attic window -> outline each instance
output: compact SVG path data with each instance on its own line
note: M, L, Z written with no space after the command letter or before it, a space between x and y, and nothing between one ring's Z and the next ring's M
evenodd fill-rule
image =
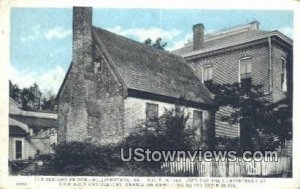
M96 74L100 72L101 70L101 61L99 60L100 61L95 61L94 64L94 73Z

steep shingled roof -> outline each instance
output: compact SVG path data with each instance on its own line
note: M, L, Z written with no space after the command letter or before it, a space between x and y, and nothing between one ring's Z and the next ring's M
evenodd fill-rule
M240 32L236 31L233 33L225 33L227 32L222 33L222 31L218 36L213 33L205 35L204 42L204 48L202 49L197 50L193 50L193 43L191 42L188 43L183 47L173 51L171 52L173 53L180 56L186 57L191 56L195 54L199 54L203 53L210 52L221 49L238 45L258 40L267 38L268 37L276 36L282 39L288 43L289 44L293 44L292 40L281 33L277 31L270 31L272 32L252 29L248 29L250 30L241 30Z
M193 73L184 60L180 57L165 51L158 50L122 36L114 34L108 31L94 27L93 29L94 39L100 50L107 55L109 63L112 63L123 82L126 88L131 89L177 98L182 98L186 100L201 103L208 104L212 104L212 99L208 90L202 83Z

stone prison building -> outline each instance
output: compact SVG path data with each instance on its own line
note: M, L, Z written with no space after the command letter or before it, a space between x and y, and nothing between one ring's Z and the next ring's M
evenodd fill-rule
M73 7L73 50L72 61L58 94L58 142L71 141L90 141L97 144L117 143L134 131L137 125L145 123L148 118L161 116L166 108L173 108L178 104L182 105L190 116L188 123L196 128L196 136L203 145L207 139L207 132L209 125L206 120L214 117L215 106L213 104L212 95L197 76L193 74L192 70L181 57L165 51L158 50L127 38L93 26L92 21L92 8L82 7Z

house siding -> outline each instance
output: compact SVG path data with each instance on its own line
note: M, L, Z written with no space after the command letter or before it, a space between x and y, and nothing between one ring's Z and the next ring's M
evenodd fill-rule
M269 81L269 73L268 69L269 61L269 49L267 43L263 43L258 45L246 47L247 48L242 48L231 51L227 51L222 53L214 54L189 61L189 65L193 70L195 74L202 80L202 67L208 65L213 65L213 81L217 83L223 84L227 83L231 84L239 81L239 60L245 57L249 57L252 58L252 80L254 84L264 84L264 91L268 93L269 87L268 83Z
M16 160L15 155L15 141L17 140L22 141L22 160L25 160L30 158L34 158L37 153L38 149L40 152L40 154L48 154L52 152L52 149L50 145L49 138L32 138L31 136L30 140L29 140L24 137L16 137L10 136L9 139L9 161Z
M202 80L202 67L208 65L213 66L213 81L217 83L224 84L231 84L239 82L239 61L243 58L248 57L252 59L252 76L251 76L253 84L259 84L263 85L263 89L266 94L270 91L269 78L269 48L268 43L264 42L256 45L246 47L220 53L213 54L189 61L189 64L195 74ZM216 112L216 118L215 122L216 126L215 130L216 134L216 137L221 136L234 138L239 136L239 124L230 124L226 122L222 121L221 117L225 115L229 115L233 112L232 108L228 107L220 107L219 111Z
M273 44L275 45L272 45L272 63L273 71L272 69L273 86L272 101L275 102L276 102L282 99L286 96L285 92L281 89L281 71L282 67L281 62L282 58L285 58L287 64L291 64L293 63L289 62L289 56L288 52L281 47L277 45ZM287 74L289 74L288 71Z
M276 102L286 96L285 92L281 88L281 58L284 57L287 61L287 66L288 82L291 82L292 66L292 56L289 50L277 44L270 40L270 41L265 40L258 44L246 46L247 47L236 48L233 50L228 49L224 52L215 53L195 59L190 59L189 64L195 74L202 80L202 67L207 66L213 66L213 81L222 84L232 84L239 81L239 60L245 57L252 58L252 74L251 76L253 84L262 85L264 93L268 96L265 97L272 102ZM224 115L228 115L234 111L229 107L220 107L216 114L216 118L215 122L216 126L216 136L239 137L239 124L230 124L219 119Z

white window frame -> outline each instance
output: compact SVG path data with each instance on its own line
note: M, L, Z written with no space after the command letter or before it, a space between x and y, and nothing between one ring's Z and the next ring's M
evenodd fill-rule
M202 66L201 70L202 74L201 73L202 77L201 80L202 78L202 82L203 84L206 80L204 82L204 69L207 68L211 67L212 69L212 80L213 78L214 73L213 75L214 69L213 65L209 65L211 64Z
M153 105L157 106L157 116L159 119L159 104L158 103L150 102L146 102L145 109L145 115L147 120L147 105Z
M238 82L241 83L241 61L251 59L253 58L250 56L246 56L244 57L239 59L239 65L238 63L239 68L237 69L239 69L238 74ZM251 67L251 71L252 73L252 69Z
M282 86L281 81L282 83L281 79L281 75L280 76L280 89L285 92L287 91L287 63L286 58L282 56L281 59L280 67L281 65L281 73L285 71L284 76L284 82ZM283 67L282 63L284 62L285 70L284 70L282 69Z

